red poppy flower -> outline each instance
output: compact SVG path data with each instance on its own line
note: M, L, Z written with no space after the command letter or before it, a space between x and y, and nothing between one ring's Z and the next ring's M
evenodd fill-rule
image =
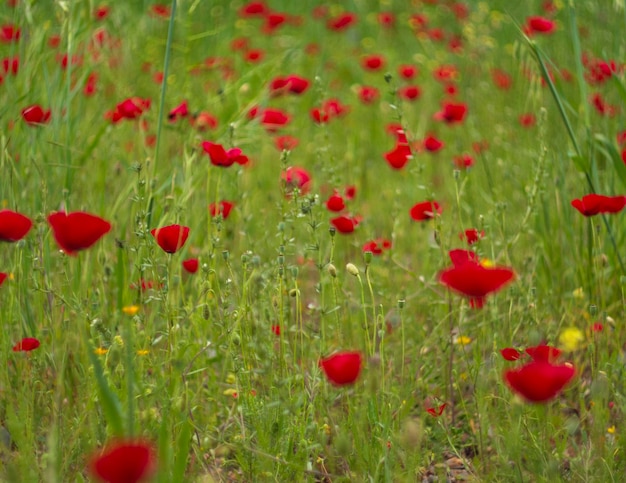
M530 128L536 124L536 118L534 114L530 113L524 113L519 116L519 122L522 127Z
M445 404L442 404L436 408L434 407L430 407L426 408L426 411L431 415L435 417L437 417L441 416L443 412L447 405L447 403L443 403Z
M507 361L515 361L521 358L522 354L514 348L505 348L500 350L500 352L503 358Z
M271 328L272 333L277 336L280 336L281 332L281 328L280 325L272 325Z
M358 352L341 352L320 360L319 365L329 380L334 385L339 386L353 384L360 374L362 362L362 355Z
M156 4L151 7L149 11L152 16L158 18L162 18L166 19L169 18L170 14L170 9L168 6L161 4Z
M459 72L455 65L442 65L433 71L433 76L437 81L447 83L453 81L458 78Z
M330 196L326 202L326 206L329 211L340 212L345 209L345 203L343 197L336 192Z
M306 194L310 190L311 176L304 168L298 167L288 167L285 171L281 173L281 178L284 182L286 186L286 193L289 195L293 189L298 188L301 194Z
M0 286L2 286L2 285L7 278L8 278L8 274L4 272L0 272Z
M351 200L356 196L356 190L357 192L356 186L352 185L347 185L344 190L344 194L346 199Z
M237 148L232 148L226 151L222 145L214 143L205 140L202 144L203 150L208 154L213 165L221 167L229 167L235 163L242 165L245 165L249 160L247 156L243 155L241 149Z
M238 14L242 17L263 17L269 14L270 10L264 1L250 1L241 7Z
M586 217L594 216L601 213L607 213L612 214L620 212L626 205L626 196L607 196L595 194L584 195L581 199L575 199L570 204Z
M16 76L19 70L19 57L7 57L2 60L2 70L4 74L10 74Z
M174 122L179 119L185 117L189 116L188 102L185 100L175 107L170 111L168 115L168 119L170 122Z
M129 440L127 441L122 440L110 444L96 455L92 457L89 466L90 473L102 481L108 483L137 483L144 480L154 472L155 468L155 454L151 445L145 442Z
M454 156L453 161L455 167L460 170L464 170L473 166L474 165L474 161L473 157L468 154L463 154L461 155Z
M265 16L265 20L264 24L262 28L262 32L266 34L271 34L282 25L286 23L289 19L289 16L287 14L280 12L270 12Z
M380 96L379 91L376 87L368 86L361 86L358 90L358 96L362 103L366 104L370 104L377 100Z
M109 15L110 11L110 7L106 5L100 5L94 9L93 15L95 19L99 20L103 20L104 19Z
M244 57L245 60L250 63L257 63L261 61L264 57L264 51L261 49L250 49L245 52Z
M26 352L31 351L37 349L40 345L39 339L34 338L23 338L21 341L14 345L12 349L14 352L18 352L22 351Z
M54 237L59 247L68 255L75 256L78 251L86 249L92 246L103 236L111 230L111 223L95 215L80 211L71 213L61 212L56 212L49 215L47 219L53 231Z
M386 152L384 156L389 165L394 169L400 170L406 165L413 156L410 148L407 142L404 143L398 142L393 150Z
M544 403L556 397L573 378L576 372L573 366L569 364L559 365L554 365L548 362L542 361L532 361L517 369L508 370L504 372L504 379L512 390L520 395L530 402L537 403Z
M541 34L548 34L554 31L556 27L555 22L549 19L539 16L533 16L529 17L528 16L524 29L525 34L530 36L536 33Z
M32 125L38 125L48 123L51 117L51 110L45 110L39 105L33 105L23 109L21 113L23 119L27 124Z
M21 31L19 27L11 24L7 24L0 27L0 43L10 43L15 42L19 40L21 35Z
M562 354L561 350L555 347L543 344L540 345L528 348L524 351L535 361L540 362L554 362Z
M377 256L382 254L386 250L391 249L392 245L391 241L387 239L381 238L377 238L379 239L372 240L365 243L362 248L362 252L371 252L372 254Z
M460 239L466 241L469 246L477 242L485 236L485 232L480 230L480 232L476 229L468 229L463 232L459 234Z
M444 147L444 143L440 140L432 135L429 135L424 139L423 144L426 150L430 152L436 152L440 150Z
M608 104L604 99L600 93L596 93L591 96L590 102L599 114L604 116L611 117L615 116L619 111L619 106L613 105Z
M360 221L359 217L355 217L346 215L341 215L341 216L331 219L330 222L336 229L339 233L347 234L352 233L358 225Z
M507 90L511 88L512 84L512 76L502 69L494 68L491 72L493 81L496 87L502 90Z
M377 71L383 68L385 64L385 60L382 55L372 54L374 55L369 55L363 58L361 62L362 67L367 70L373 71Z
M380 12L377 16L378 23L383 27L386 28L391 28L395 25L396 19L396 18L393 12Z
M289 123L291 119L289 115L283 111L279 109L273 108L267 108L261 113L260 121L263 125L269 132L273 132Z
M98 76L95 72L90 73L85 82L85 87L84 85L83 91L84 95L89 97L96 93Z
M216 203L211 203L209 206L209 212L212 217L216 217L218 214L221 215L224 220L228 218L232 210L235 205L233 202L223 200Z
M434 201L426 201L415 204L411 209L410 214L411 218L416 221L425 221L433 218L437 215L441 214L442 209L438 203Z
M142 99L138 97L131 97L133 98L128 98L118 104L117 105L114 111L110 111L104 116L115 123L122 119L132 120L137 118L150 107L151 103L150 99Z
M299 139L288 135L283 136L278 136L274 139L275 145L280 151L286 150L291 151L297 147L299 143Z
M472 251L461 249L453 249L448 252L451 261L453 266L457 267L461 265L470 261L478 262L478 257L476 253Z
M357 15L351 12L346 12L335 17L328 19L327 24L327 28L334 31L341 31L345 30L357 22Z
M7 209L3 210L0 210L0 241L11 242L15 242L25 237L31 228L33 223L29 218L19 213Z
M177 224L173 224L160 228L151 230L151 234L155 239L158 245L167 253L173 254L174 253L184 246L189 234L190 229L188 227Z
M219 123L217 118L209 113L203 111L194 116L190 117L190 124L196 129L201 132L210 129L212 130L217 128Z
M407 80L413 79L418 73L418 71L416 67L412 65L404 64L406 65L400 65L398 68L398 72L401 77Z
M439 275L440 282L456 292L469 298L471 308L482 308L485 302L486 296L491 293L498 291L514 279L514 274L513 270L507 267L499 267L487 268L475 261L470 261L442 271Z
M286 91L295 94L302 94L309 88L310 82L306 79L297 75L292 74L284 77L276 77L270 84L270 91L275 95Z
M409 86L404 86L398 89L398 94L401 98L406 100L411 101L415 100L419 98L421 94L420 87L413 85L407 85Z
M182 264L184 270L191 274L195 274L197 271L199 267L199 260L196 258L191 258L183 261Z
M435 114L434 118L437 120L442 120L448 124L459 123L463 121L467 113L467 108L466 104L462 103L457 103L445 102L442 106L442 110Z

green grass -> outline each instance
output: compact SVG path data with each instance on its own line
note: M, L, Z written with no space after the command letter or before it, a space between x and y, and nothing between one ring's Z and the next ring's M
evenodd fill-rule
M21 26L19 43L0 43L0 58L20 56L18 75L6 74L0 88L0 200L3 206L29 216L35 224L23 241L2 244L0 271L12 274L0 288L0 422L12 441L0 444L0 481L90 481L87 459L115 437L137 437L151 442L157 454L155 481L421 481L429 475L481 481L620 481L625 470L624 385L624 214L584 218L569 202L590 192L616 196L625 193L626 171L615 136L624 129L624 69L600 86L588 85L579 53L619 63L624 57L624 7L587 1L557 3L555 33L526 38L521 30L528 16L542 14L541 2L471 2L467 19L459 22L445 3L357 0L329 5L330 14L355 11L359 22L345 32L331 32L310 14L317 2L270 1L271 9L302 17L299 25L288 23L271 35L260 34L261 19L238 17L242 2L179 1L170 19L150 16L148 2L114 2L104 22L93 19L94 2L22 2L0 10L0 23ZM505 347L525 348L543 342L565 348L559 335L575 326L585 340L560 358L575 365L578 375L563 393L546 404L530 404L513 395L501 376L511 366L498 352ZM450 265L448 250L465 247L458 234L469 227L486 232L475 248L481 258L514 268L516 280L477 310L437 281L439 272ZM111 222L112 230L95 245L73 257L60 253L46 219L49 213L61 210L91 212ZM437 154L416 151L404 170L391 170L383 157L395 144L385 127L399 121L413 144L432 132L446 142ZM445 93L431 73L443 64L458 68L456 99L469 107L464 122L453 126L433 120ZM349 349L362 352L365 365L355 385L333 387L318 366L320 358ZM294 151L279 152L270 133L246 115L252 106L283 108L293 119L281 132L300 139ZM326 198L350 184L358 188L347 209L363 218L353 234L331 233ZM149 230L174 223L191 227L189 239L180 251L169 256L157 246ZM247 166L215 167L200 146L204 140L239 148L252 160ZM464 39L461 54L409 27L409 16L423 12L430 24ZM208 111L220 121L217 130L200 132L183 119L171 124L167 112L187 99L191 112ZM111 124L103 115L129 96L152 99L141 119ZM296 73L312 81L305 94L271 97L267 86L274 77ZM289 166L303 166L313 176L311 191L286 196L280 174ZM422 96L413 103L398 98L400 64L415 64ZM350 107L348 115L316 125L308 112L331 97ZM411 206L426 199L440 202L442 215L420 224L408 217ZM21 119L21 110L32 103L53 110L50 123L32 128ZM247 63L230 43L241 36L266 53L262 63ZM382 237L392 240L392 249L370 259L361 249L364 242ZM359 59L370 52L385 55L386 67L377 73L362 70ZM599 115L588 100L595 91L620 110L612 117ZM207 205L223 199L237 203L227 220L210 217ZM377 86L381 98L370 106L360 103L357 93L360 85ZM508 71L513 83L510 90L498 90L491 80L494 67ZM112 41L93 58L93 36L98 28L105 28ZM375 15L378 11L394 11L398 23L392 31L380 28ZM10 350L23 337L38 337L42 346L28 353ZM476 165L465 171L454 170L453 156L471 153ZM98 74L97 93L84 96L83 85L91 72ZM180 262L194 256L201 261L197 274L186 274ZM535 127L521 128L517 118L528 111L538 117ZM58 57L80 55L82 63L63 71ZM226 59L226 67L206 68L207 57ZM440 418L425 410L448 403ZM56 50L47 44L55 33L62 39ZM543 84L547 73L570 72ZM489 147L476 154L472 145L485 141ZM136 288L142 279L153 284L145 292ZM603 322L603 332L591 332L593 322ZM319 46L316 56L306 52L311 42ZM153 80L156 72L165 72L163 84Z

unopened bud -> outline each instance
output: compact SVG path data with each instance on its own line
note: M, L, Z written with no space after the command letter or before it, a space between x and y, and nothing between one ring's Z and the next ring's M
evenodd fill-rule
M366 265L369 265L371 263L373 256L373 252L371 251L365 251L363 254L364 261Z
M334 278L338 277L337 276L337 270L335 266L331 263L327 266L328 273Z
M346 266L346 270L349 271L347 272L354 276L358 276L359 274L359 270L354 264L350 263L349 262Z

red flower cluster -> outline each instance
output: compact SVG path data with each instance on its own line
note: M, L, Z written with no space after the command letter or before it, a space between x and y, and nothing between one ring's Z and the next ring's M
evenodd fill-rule
M328 122L333 119L344 115L349 112L349 107L345 105L342 105L340 101L336 99L329 99L323 103L320 107L314 107L311 111L311 116L316 123L320 124Z
M310 87L310 83L306 78L293 74L287 76L274 78L271 82L269 87L272 95L276 96L284 93L301 94L305 92Z
M536 34L549 34L553 32L556 28L555 22L551 20L544 17L538 16L532 16L527 18L526 23L523 29L524 33L529 36L532 36Z

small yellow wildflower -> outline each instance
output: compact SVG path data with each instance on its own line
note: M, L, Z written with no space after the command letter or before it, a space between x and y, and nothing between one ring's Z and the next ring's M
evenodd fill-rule
M132 316L136 315L139 311L140 307L136 305L129 305L131 306L126 306L122 308L122 312L127 315Z
M495 266L495 263L491 260L487 258L485 258L480 260L480 264L485 268L491 268Z
M149 350L145 349L141 349L137 350L137 355L141 356L145 356L149 354Z
M456 338L455 342L459 345L465 346L466 345L470 344L472 341L473 340L469 337L464 335L460 335Z
M607 427L607 432L610 434L615 434L616 430L615 426L613 425L608 428Z
M235 374L231 373L229 373L226 378L226 383L229 384L233 384L236 382L236 378Z
M563 330L559 336L559 342L560 346L564 351L571 352L579 349L581 345L585 339L583 332L579 329L575 327L570 327Z
M228 396L230 396L236 398L238 394L237 390L233 388L230 388L223 391L223 395Z
M579 287L573 291L573 297L577 299L583 299L584 297L584 292L582 287Z
M11 272L8 277L10 281L14 281L15 279L15 277L13 273Z
M105 355L108 353L108 349L101 347L99 347L95 349L94 352L96 355Z

